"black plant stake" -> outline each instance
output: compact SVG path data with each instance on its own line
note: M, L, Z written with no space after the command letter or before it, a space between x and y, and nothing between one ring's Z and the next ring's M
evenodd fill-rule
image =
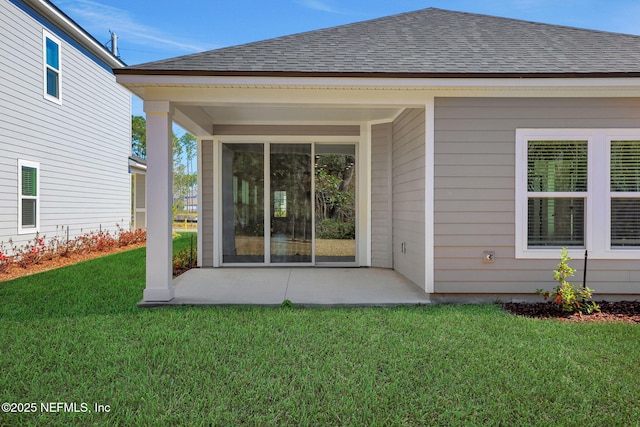
M589 251L585 250L584 261L584 265L583 284L583 289L586 288L587 267L588 256L588 252Z
M193 266L193 259L192 261L193 255L193 235L191 235L190 242L190 251L189 264L189 268L192 268Z

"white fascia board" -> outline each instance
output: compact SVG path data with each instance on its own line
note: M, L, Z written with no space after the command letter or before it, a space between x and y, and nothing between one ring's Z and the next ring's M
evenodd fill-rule
M94 39L85 31L45 0L24 0L31 6L65 31L69 33L72 37L113 68L125 67L125 64L114 56L103 46Z
M564 88L623 87L640 87L640 77L618 78L462 78L365 78L343 77L271 77L249 76L245 77L225 76L194 76L172 75L142 75L118 74L117 81L122 84L145 85L163 85L246 86L264 86L285 87L304 86L337 87L388 88L529 88L560 87Z
M168 99L175 103L214 105L276 102L281 105L288 103L299 105L350 105L409 106L422 107L425 96L448 97L640 97L640 78L518 79L397 79L333 78L276 78L163 76L128 75L116 74L116 80L143 99Z
M144 88L143 100L148 101L156 101L168 100L177 105L187 105L236 106L252 104L258 105L301 106L320 106L328 108L335 106L343 108L348 106L397 107L423 108L425 97L517 97L524 98L535 97L560 98L564 97L583 98L591 97L595 98L602 97L622 98L627 97L640 97L640 87L617 88L609 87L580 88L560 87L521 88L507 87L481 88L448 87L401 88L329 87L312 86L269 87L241 86L211 87L192 85L150 85ZM139 88L123 84L136 93Z

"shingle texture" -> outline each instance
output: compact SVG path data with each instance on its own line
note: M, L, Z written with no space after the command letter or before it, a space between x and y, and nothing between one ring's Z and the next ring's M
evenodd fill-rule
M277 74L281 73L331 75L448 75L469 74L473 75L590 74L613 74L640 73L640 36L603 32L431 8L337 27L287 36L129 67L119 70L124 73L172 74L177 73L202 74Z

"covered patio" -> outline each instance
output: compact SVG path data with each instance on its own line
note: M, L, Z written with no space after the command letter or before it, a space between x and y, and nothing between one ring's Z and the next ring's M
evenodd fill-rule
M157 302L141 301L138 306L149 307L169 305L280 305L283 301L288 300L297 305L312 306L387 306L429 304L428 294L400 274L390 269L374 268L294 268L203 268L191 270L173 280L174 298L166 302Z

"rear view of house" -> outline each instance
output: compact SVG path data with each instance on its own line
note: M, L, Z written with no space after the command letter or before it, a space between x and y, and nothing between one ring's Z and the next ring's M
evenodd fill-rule
M118 69L118 81L144 98L147 119L149 219L149 249L145 301L168 301L174 297L170 271L170 122L175 120L199 138L199 262L202 267L247 266L350 266L392 268L416 284L435 300L518 298L534 295L535 289L549 286L561 247L568 247L574 259L589 253L589 283L601 295L636 298L640 289L640 37L435 9L424 10ZM334 177L354 176L339 197L352 200L355 219L350 250L338 250L343 245L322 246L326 238L321 193L324 177L331 169L327 154L345 166Z
M2 65L0 84L0 241L6 242L11 238L17 245L33 239L37 233L51 237L56 233L69 230L70 237L102 228L114 230L117 223L129 227L131 193L128 160L130 152L130 93L116 82L112 69L124 65L121 61L48 0L11 0L0 2L0 26L3 30L3 41L0 45L0 61Z

